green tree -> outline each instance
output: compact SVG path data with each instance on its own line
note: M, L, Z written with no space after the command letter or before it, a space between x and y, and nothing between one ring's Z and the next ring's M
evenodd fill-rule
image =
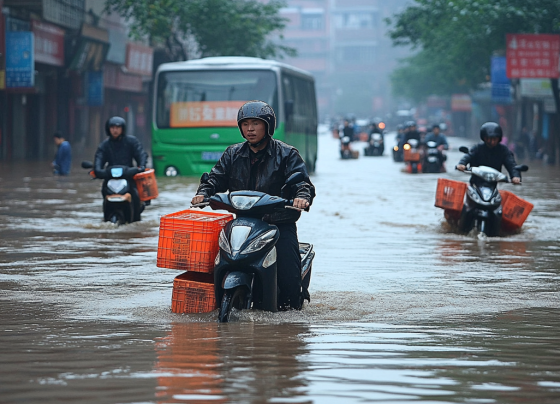
M392 80L395 90L406 88L409 96L414 99L424 98L433 93L447 94L474 89L483 82L487 81L490 73L490 61L493 53L505 50L506 33L560 33L560 0L415 0L414 4L387 22L393 26L389 33L395 45L407 45L419 51L416 56L406 59L403 66L393 73ZM410 85L415 76L421 80L426 79L434 85Z
M105 8L107 12L115 12L127 19L130 24L132 36L138 38L148 38L152 45L159 45L164 47L170 61L188 60L190 55L209 56L249 56L265 58L270 57L295 56L296 50L270 40L272 34L278 33L278 39L284 39L281 33L285 26L286 20L279 15L279 9L285 4L279 0L272 0L265 4L254 0L107 0Z

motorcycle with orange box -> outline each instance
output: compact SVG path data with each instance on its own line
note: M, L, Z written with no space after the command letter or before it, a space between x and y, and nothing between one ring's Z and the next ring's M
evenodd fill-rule
M218 193L195 207L209 206L217 210L226 210L237 215L234 220L232 215L190 210L162 217L158 250L157 267L187 269L187 272L175 278L171 310L176 313L204 313L219 308L218 322L229 322L233 309L259 309L272 312L278 312L277 285L276 243L279 237L278 227L264 221L262 217L279 209L292 208L293 201L256 191L235 191L228 194ZM300 242L299 246L302 263L302 299L310 300L309 289L312 262L315 254L311 244ZM291 175L282 189L282 195L286 195L288 188L304 179L301 172ZM190 221L183 221L185 214L190 216Z
M151 204L151 200L158 197L158 190L154 169L147 169L141 172L137 167L119 166L109 166L104 169L99 178L104 180L102 187L102 194L104 195L103 208L104 221L119 225L136 222L135 217L139 218L141 213L145 207ZM138 194L140 202L140 212L135 215L132 197L133 188L132 181L134 181ZM93 163L89 161L82 161L82 168L89 169L93 168ZM90 170L89 175L94 179L98 179L93 170Z
M438 180L435 206L444 209L444 214L447 221L458 228L461 233L468 233L473 229L486 236L493 237L519 230L532 210L533 205L508 191L496 189L499 182L506 183L510 182L506 175L492 168L484 166L479 166L463 171L472 176L469 184L458 181L440 178ZM515 166L520 173L529 170L526 165Z
M403 146L403 157L406 167L405 171L409 173L422 173L422 162L421 164L422 156L422 152L420 146L420 141L413 139L409 139Z

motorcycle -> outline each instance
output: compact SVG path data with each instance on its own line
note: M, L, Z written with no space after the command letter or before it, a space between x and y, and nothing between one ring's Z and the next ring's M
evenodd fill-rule
M352 150L351 145L350 147L351 141L350 137L346 136L342 136L340 140L340 151L341 159L355 159L359 157L359 152L357 151Z
M495 169L485 166L479 166L463 172L471 175L471 181L467 188L465 200L459 219L459 230L465 233L469 233L474 228L490 237L498 236L500 232L502 219L502 197L497 188L498 183L503 182L508 183L510 181L506 175ZM524 172L528 171L528 165L519 165L514 168L520 172ZM464 153L469 153L468 149L463 146L459 150Z
M384 153L384 148L383 135L380 133L372 133L369 139L368 146L364 150L364 156L380 156Z
M214 284L216 301L220 302L218 318L218 322L229 322L233 307L239 310L252 308L273 312L278 312L277 291L277 279L276 246L279 236L278 227L264 221L263 216L276 210L288 208L295 209L292 201L279 197L256 191L235 191L228 194L220 192L194 207L201 207L209 205L212 209L225 210L235 214L236 218L228 223L221 232L219 238L219 252L216 258L214 272ZM315 255L312 244L299 243L299 247L302 264L301 276L302 282L302 300L310 300L308 288L310 283L312 262ZM290 187L302 181L304 176L300 173L296 173L289 177L281 192L283 196L288 192Z
M135 192L135 187L133 177L137 174L141 172L137 167L117 166L109 166L104 169L103 173L100 177L96 177L93 170L89 173L94 179L99 178L104 180L102 187L102 194L104 195L103 208L104 221L119 225L129 223L133 223L135 216L133 198L132 193ZM92 169L93 163L88 161L83 161L81 165L83 169ZM150 204L150 201L140 202L140 214L144 210L145 206Z
M424 151L424 160L422 166L422 173L440 173L445 171L443 163L447 160L447 156L443 154L443 152L437 148L437 143L434 141L429 141L425 144Z
M421 153L419 140L415 139L409 139L403 146L403 151L404 161L406 165L406 172L411 173L417 173L422 172Z

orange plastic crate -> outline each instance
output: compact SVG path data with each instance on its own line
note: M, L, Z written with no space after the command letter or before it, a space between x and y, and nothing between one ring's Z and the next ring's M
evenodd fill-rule
M407 162L418 162L420 159L420 153L416 151L408 150L403 150L404 161Z
M158 193L157 183L155 175L155 171L153 169L149 169L141 173L136 174L133 178L135 181L138 190L140 201L146 201L157 198L159 194Z
M205 313L213 311L217 307L214 290L213 275L193 272L186 272L174 278L173 284L172 303L171 310L175 313Z
M517 196L511 192L503 190L499 190L502 197L502 225L507 228L520 228L527 218L534 206L534 205Z
M467 187L467 183L442 178L438 178L435 206L444 209L458 211L462 210L464 201L464 197Z
M202 211L193 209L178 212L163 216L160 221L157 261L157 267L208 273L212 273L215 259L219 249L218 244L219 234L226 223L233 219L233 215Z

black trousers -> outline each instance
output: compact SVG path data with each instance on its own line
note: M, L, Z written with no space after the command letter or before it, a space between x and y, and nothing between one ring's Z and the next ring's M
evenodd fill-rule
M278 300L278 305L280 309L286 309L291 308L301 310L301 258L299 252L299 244L297 234L297 228L295 223L284 223L275 225L279 228L280 237L276 245L277 255L277 278L279 291Z

